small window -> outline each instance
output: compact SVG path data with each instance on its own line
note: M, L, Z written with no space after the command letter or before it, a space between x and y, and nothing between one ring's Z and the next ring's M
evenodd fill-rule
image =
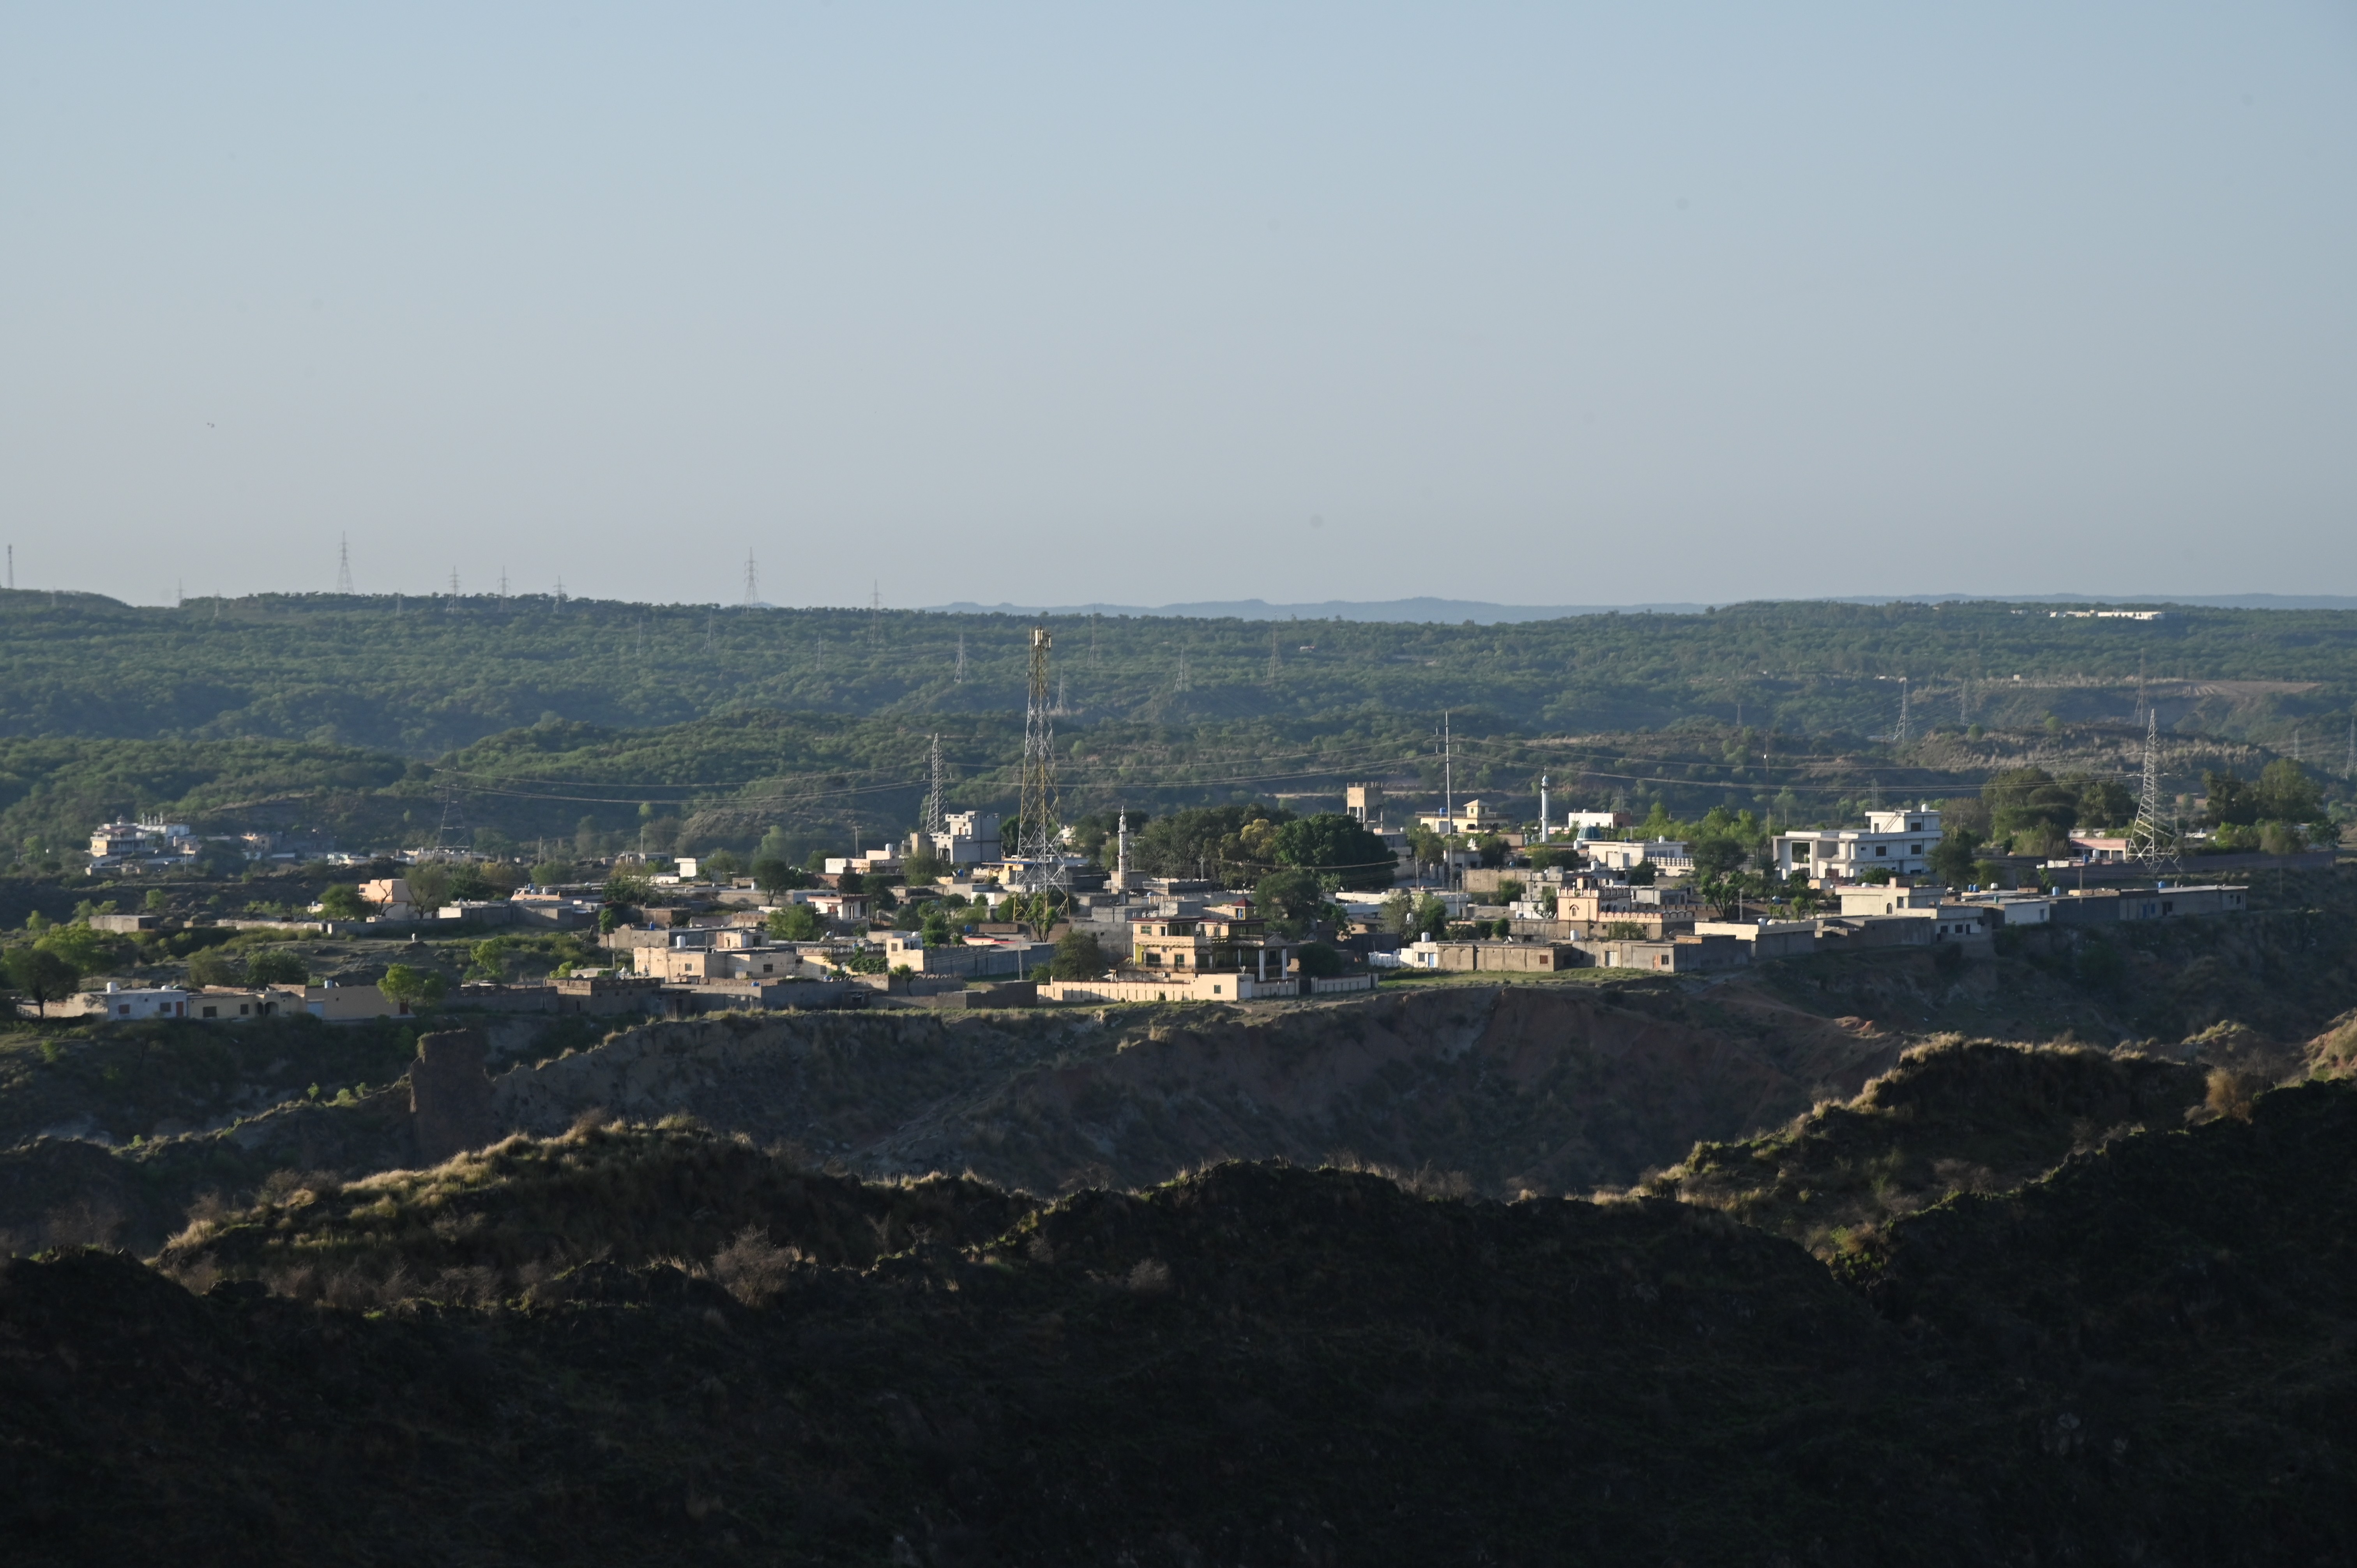
M132 1011L128 1004L118 1005L118 1012L119 1015L128 1016Z
M214 1018L217 1015L217 1008L209 1004L202 1008L201 1016L205 1018Z
M1889 854L1889 844L1877 844L1876 853L1878 856L1887 857Z

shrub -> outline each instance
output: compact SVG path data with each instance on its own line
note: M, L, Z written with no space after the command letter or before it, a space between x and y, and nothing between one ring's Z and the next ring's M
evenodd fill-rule
M825 935L825 922L815 908L806 904L792 904L774 911L769 918L767 928L770 935L778 940L804 941L819 940Z
M307 966L299 955L282 950L269 950L255 954L246 966L246 983L254 986L307 984L309 978Z

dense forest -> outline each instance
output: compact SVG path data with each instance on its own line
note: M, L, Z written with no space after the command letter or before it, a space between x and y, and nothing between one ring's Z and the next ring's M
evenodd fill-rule
M2005 729L2133 719L2142 692L2169 727L2287 746L2303 726L2312 746L2339 740L2357 695L2357 613L2175 608L2156 622L2093 618L1993 603L1864 606L1815 602L1738 605L1695 615L1594 615L1506 626L1074 617L1054 620L1059 703L1074 720L1129 719L1180 728L1212 720L1318 721L1394 714L1425 725L1448 708L1529 732L1623 732L1702 718L1790 735L1892 735L1905 712L1916 732L1933 720ZM10 678L0 693L0 736L305 740L429 758L545 719L634 728L673 725L740 708L906 718L1021 711L1028 620L1003 615L633 604L531 597L271 596L138 608L91 594L0 593L0 639Z

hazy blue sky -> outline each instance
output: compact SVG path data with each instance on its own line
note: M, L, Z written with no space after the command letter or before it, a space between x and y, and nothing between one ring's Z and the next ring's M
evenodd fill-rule
M1467 597L1543 604L1940 590L2357 593L2357 6L2343 4L1878 4L1842 5L10 5L0 8L0 522L24 586L82 586L129 596L332 586L340 532L363 591L490 585L691 601L739 598L748 546L776 603L888 602Z

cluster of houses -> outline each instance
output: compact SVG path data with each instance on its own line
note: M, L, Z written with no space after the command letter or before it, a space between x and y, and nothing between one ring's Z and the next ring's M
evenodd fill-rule
M908 883L909 841L827 860L815 886L785 890L704 879L692 858L656 878L679 902L651 920L599 933L611 962L538 984L458 986L445 1005L500 1012L692 1014L729 1009L860 1005L884 1000L933 1007L1060 1001L1238 1001L1368 991L1385 969L1541 974L1587 966L1680 975L1816 954L1910 947L1987 947L2006 927L2083 926L2241 912L2245 892L2235 886L2079 888L2058 892L1952 891L1926 880L1943 830L1936 810L1873 811L1864 828L1785 832L1773 840L1778 871L1807 878L1829 907L1809 919L1772 918L1702 902L1687 843L1602 837L1627 823L1609 813L1581 813L1534 834L1511 831L1475 801L1420 819L1432 831L1504 839L1509 864L1451 861L1448 886L1338 895L1341 918L1294 934L1273 924L1247 894L1205 880L1142 877L1130 871L1125 831L1110 873L1072 855L1054 867L1065 896L1055 924L1045 930L988 918L993 905L1033 867L1003 860L996 815L961 812L926 843L942 872L930 884ZM86 993L60 1011L121 1021L158 1017L225 1020L303 1013L329 1021L399 1015L408 1009L370 984L252 988L116 987ZM368 919L310 923L336 935L414 932L424 923L583 930L597 927L600 902L577 893L527 888L510 898L420 908L402 877L361 885ZM897 902L942 900L962 913L947 941L867 926L877 889L890 887ZM1059 939L1073 931L1093 938L1106 969L1092 978L1048 979ZM1402 934L1395 903L1402 896L1438 901L1454 936ZM775 916L796 904L811 909L817 937L786 940ZM1383 833L1379 789L1351 787L1350 813ZM1412 872L1405 834L1385 833ZM1571 850L1534 867L1528 851Z

